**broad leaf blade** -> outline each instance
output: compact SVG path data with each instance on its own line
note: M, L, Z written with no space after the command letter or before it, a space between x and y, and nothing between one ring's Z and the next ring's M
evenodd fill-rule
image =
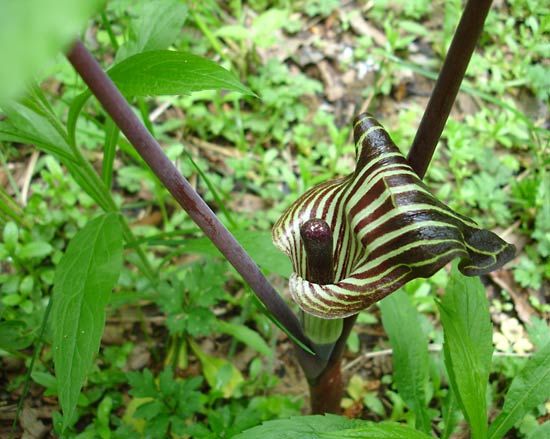
M54 360L56 376L58 383L60 405L64 411L65 428L73 417L81 388L98 350L105 323L105 309L122 267L122 233L118 218L115 214L104 214L91 221L80 231L72 239L56 270L54 282L53 304L54 340Z
M550 342L546 346L529 359L526 365L514 379L506 395L502 411L489 428L489 439L497 439L503 437L510 428L526 414L536 406L545 402L550 396Z
M487 437L487 417L486 392L492 357L492 327L486 298L483 286L478 278L468 278L461 275L454 265L452 272L452 277L443 300L438 304L445 337L444 348L445 362L451 385L466 419L470 426L473 439Z
M431 425L426 398L426 389L428 381L429 360L428 355L428 339L422 331L418 313L406 293L401 290L390 295L378 303L382 313L382 320L385 330L389 337L393 351L393 360L394 378L399 394L416 415L416 427L428 434L431 430Z
M238 79L231 73L212 61L189 53L164 50L142 52L126 59L109 70L108 74L124 94L128 96L150 96L187 94L194 91L223 89L253 95L249 89L240 83Z
M369 421L349 419L345 417L327 414L328 415L318 415L295 417L289 419L268 421L259 426L255 427L235 436L235 439L293 439L297 438L304 439L317 439L328 438L339 439L346 438L393 439L426 439L431 437L425 434L405 425L389 422L373 423Z

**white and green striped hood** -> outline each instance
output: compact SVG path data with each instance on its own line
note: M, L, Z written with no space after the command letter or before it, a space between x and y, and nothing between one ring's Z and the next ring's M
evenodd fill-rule
M276 246L290 257L294 270L289 283L291 296L305 312L323 318L343 318L357 313L394 291L412 279L431 276L454 258L460 258L459 270L464 274L471 276L487 273L500 267L514 257L515 248L491 232L479 228L474 221L455 212L436 199L414 172L382 126L369 114L362 114L353 122L357 165L354 173L346 177L321 183L308 191L288 208L273 228L273 240ZM300 225L312 218L322 219L330 225L334 239L334 263L335 283L326 285L315 284L307 281L305 253L300 237Z

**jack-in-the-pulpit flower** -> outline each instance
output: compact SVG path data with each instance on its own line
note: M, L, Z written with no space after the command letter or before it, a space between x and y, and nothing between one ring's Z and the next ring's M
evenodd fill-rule
M356 148L356 170L351 175L319 184L308 191L288 208L273 228L274 244L291 258L294 272L288 282L292 298L305 312L326 319L343 318L357 313L396 290L412 279L431 276L454 258L460 258L459 268L462 273L469 276L484 274L499 268L514 257L515 248L490 231L479 228L474 221L455 212L434 197L412 169L382 126L371 115L363 114L354 120L354 137ZM305 252L300 237L300 225L312 218L324 219L332 229L333 238L334 284L320 285L307 281Z

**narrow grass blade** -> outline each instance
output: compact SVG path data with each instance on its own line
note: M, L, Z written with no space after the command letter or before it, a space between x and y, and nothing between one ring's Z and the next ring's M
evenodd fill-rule
M196 163L192 158L190 154L185 151L184 152L185 155L204 181L210 191L216 202L218 206L222 211L225 216L233 229L237 227L236 223L228 209L227 209L218 192L208 177Z
M120 131L110 117L107 117L107 120L105 124L105 138L103 154L102 169L102 178L106 188L111 188L113 173L113 167L116 151L116 147L119 137Z

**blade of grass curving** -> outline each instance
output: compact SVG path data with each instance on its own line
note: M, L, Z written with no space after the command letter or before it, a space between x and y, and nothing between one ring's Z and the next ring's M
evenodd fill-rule
M382 320L384 328L389 337L393 351L393 360L394 380L400 395L416 416L416 428L429 434L431 430L430 417L428 413L428 402L426 396L426 390L428 382L429 359L428 354L428 340L421 328L418 312L413 305L410 299L404 291L400 290L380 301L378 305L382 313Z
M90 97L92 93L88 90L86 90L75 97L69 106L69 110L67 120L67 133L70 144L76 145L76 128L79 115L87 101Z
M105 136L102 166L102 179L106 188L111 188L113 175L113 167L116 150L116 146L119 138L120 130L108 115L105 125Z
M505 397L504 404L501 412L489 428L489 439L500 439L525 415L539 404L543 404L550 396L550 342L528 360L526 365L514 379Z
M122 267L122 232L117 214L104 214L91 221L73 237L55 272L52 315L54 323L54 332L53 353L56 376L59 390L59 401L64 414L63 429L68 426L73 418L81 388L92 364L94 356L98 352L105 322L105 309Z
M227 219L232 229L237 229L237 225L229 211L226 207L220 196L218 192L206 174L202 170L187 151L184 151L184 154L198 173L205 183L212 194L218 206L222 211L224 215Z
M6 222L8 218L16 223L20 226L22 226L28 229L30 227L23 215L22 209L14 201L11 196L9 196L4 188L0 186L0 218Z
M444 332L444 350L445 362L451 385L460 405L462 411L471 428L472 438L477 439L485 438L487 434L487 416L486 391L492 359L492 328L487 300L483 286L478 278L468 278L461 275L454 264L451 278L443 299L437 303L439 309Z
M253 302L257 307L265 316L269 318L272 323L274 324L282 331L298 346L303 350L309 354L315 356L316 354L311 348L296 337L286 328L284 324L279 321L272 313L270 313L264 305L255 294L251 293L250 296Z

